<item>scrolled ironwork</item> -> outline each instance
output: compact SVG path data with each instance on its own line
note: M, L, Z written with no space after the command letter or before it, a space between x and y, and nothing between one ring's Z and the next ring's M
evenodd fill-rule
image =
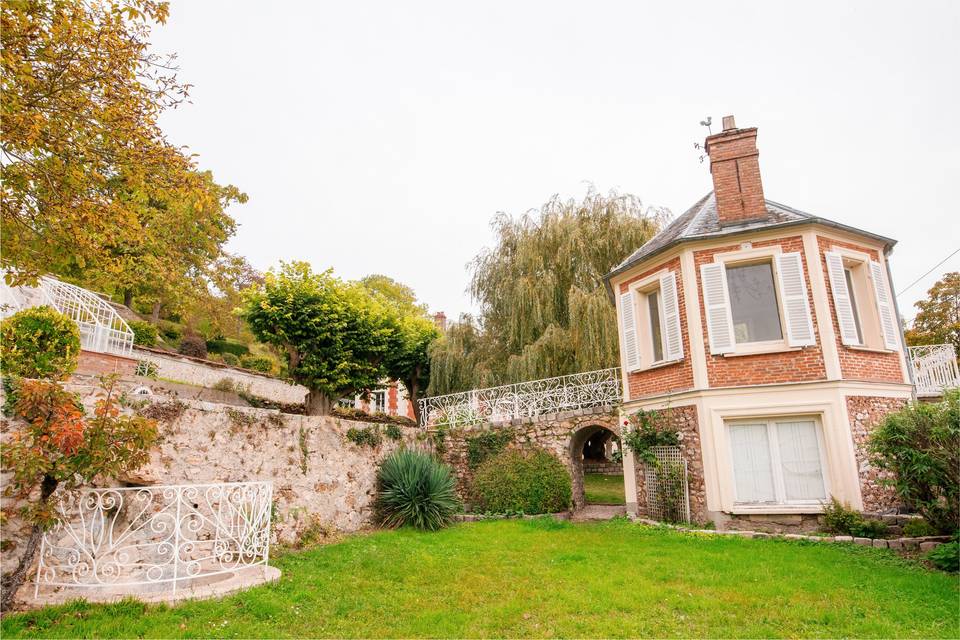
M955 350L953 344L935 344L909 347L908 352L909 359L917 394L921 396L939 396L947 388L960 386L960 369L958 369Z

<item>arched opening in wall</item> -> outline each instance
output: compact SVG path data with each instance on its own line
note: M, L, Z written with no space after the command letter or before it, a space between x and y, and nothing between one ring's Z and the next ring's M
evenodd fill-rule
M624 490L622 456L622 444L618 435L609 428L598 425L590 425L582 428L573 435L570 446L573 499L575 508L579 509L588 504L624 505Z

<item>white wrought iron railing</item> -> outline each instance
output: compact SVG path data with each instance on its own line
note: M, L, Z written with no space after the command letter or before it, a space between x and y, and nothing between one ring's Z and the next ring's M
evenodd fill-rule
M619 404L622 398L620 368L611 368L551 378L420 399L421 426L451 426L473 424L481 422L498 422L600 406Z
M950 344L938 344L909 347L908 352L910 364L912 368L915 387L918 396L941 396L946 388L960 387L960 370L958 366L954 346Z
M26 287L13 288L4 285L2 312L4 316L24 308L47 304L71 318L79 328L82 348L86 350L128 356L132 354L134 335L129 326L109 303L90 291L45 275L36 288Z
M234 573L242 569L268 563L271 525L272 482L244 482L234 483L86 489L70 493L59 502L61 523L43 535L36 577L35 598L41 587L65 587L106 590L123 595L168 590L175 594L178 589L212 581L211 577Z

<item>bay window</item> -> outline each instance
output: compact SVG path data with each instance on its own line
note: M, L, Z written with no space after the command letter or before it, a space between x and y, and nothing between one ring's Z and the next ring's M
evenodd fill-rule
M827 493L820 428L815 418L788 418L754 419L727 423L732 460L735 504L748 505L764 505L817 504L827 499Z

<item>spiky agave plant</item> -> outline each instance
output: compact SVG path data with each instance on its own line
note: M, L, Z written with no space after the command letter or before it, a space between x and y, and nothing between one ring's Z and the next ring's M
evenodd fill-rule
M436 530L446 526L460 506L455 490L455 480L449 467L441 463L428 453L409 449L402 449L396 451L383 461L378 472L378 493L375 505L377 517L382 526L389 527L411 526L425 530Z

